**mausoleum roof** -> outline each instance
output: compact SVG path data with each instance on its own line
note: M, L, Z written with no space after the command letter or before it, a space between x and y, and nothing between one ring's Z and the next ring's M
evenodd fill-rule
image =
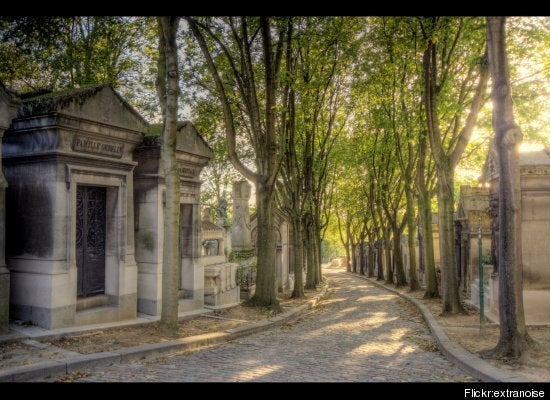
M144 132L149 124L134 107L133 107L115 90L109 85L92 85L55 92L46 90L21 95L22 103L17 117L22 118L57 112L89 119L96 117L106 124L120 125L126 127L130 124L136 129ZM132 125L127 118L121 118L120 115L123 110L131 114L138 121L134 121ZM100 104L94 104L84 111L85 105L94 100L105 102L105 106L101 108ZM112 96L119 101L105 101L108 96ZM113 103L120 106L120 109L114 105Z
M213 150L208 143L194 126L191 121L185 120L187 121L179 121L177 127L178 132L185 129L189 129L193 131L193 132L199 140L200 146L207 156L212 157ZM150 124L145 138L145 145L160 145L160 136L162 135L163 125L164 124L158 123L154 124Z

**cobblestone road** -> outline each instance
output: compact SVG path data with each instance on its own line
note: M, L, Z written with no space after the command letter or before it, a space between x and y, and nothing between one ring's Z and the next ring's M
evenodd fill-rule
M359 381L367 382L386 381L468 381L473 380L452 364L438 351L426 325L417 310L405 301L367 282L330 268L325 271L330 280L331 292L317 309L289 324L273 328L267 331L188 354L175 355L148 362L119 365L92 370L91 375L78 381L142 381L221 381L225 382L244 381Z

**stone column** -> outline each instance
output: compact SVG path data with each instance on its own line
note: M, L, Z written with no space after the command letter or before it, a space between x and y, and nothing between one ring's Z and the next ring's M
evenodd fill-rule
M12 119L16 117L18 105L11 94L0 84L0 333L8 332L9 316L9 305L10 295L9 297L10 282L9 271L6 265L5 258L5 192L7 183L2 171L2 154L1 141L5 130L9 128Z
M233 221L231 233L231 242L233 251L245 250L252 248L251 237L251 230L249 210L249 201L251 193L251 187L249 183L243 180L244 181L235 181L233 184Z

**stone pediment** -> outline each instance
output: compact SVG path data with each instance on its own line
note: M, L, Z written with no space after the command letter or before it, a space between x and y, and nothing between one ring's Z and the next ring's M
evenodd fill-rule
M176 147L178 151L187 153L196 156L209 159L213 158L213 152L211 148L190 121L179 121L177 127L177 132ZM163 127L163 124L151 124L149 127L147 136L145 136L143 146L160 147Z
M462 209L463 215L461 216L467 216L470 211L486 211L489 206L489 202L488 198L489 194L489 187L472 187L465 185L460 186L459 204L459 208Z
M542 150L520 153L520 166L531 165L550 165L550 148L546 148Z
M23 100L18 116L20 118L56 113L68 116L92 121L145 133L147 129L148 124L144 118L111 87L107 85L94 86L74 89L61 92L53 92L27 96Z
M178 129L176 146L177 150L183 151L195 155L201 156L209 159L213 157L213 152L209 145L202 137L190 121L178 122Z
M545 148L542 150L523 152L519 153L519 162L521 171L521 175L550 175L550 148ZM498 157L492 141L489 148L489 153L483 166L481 182L486 182L500 179L499 178L498 163Z
M290 221L286 214L278 208L277 207L274 211L274 222L276 226L280 226L283 222L288 222ZM253 223L256 224L257 214L258 213L254 212L250 215L250 220L255 222Z
M520 153L520 159L521 175L531 175L546 176L550 175L550 148L545 148L541 150L522 153Z

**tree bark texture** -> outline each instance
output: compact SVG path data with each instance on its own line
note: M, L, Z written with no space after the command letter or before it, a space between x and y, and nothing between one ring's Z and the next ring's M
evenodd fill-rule
M165 55L163 59L159 59L160 102L164 111L164 126L161 143L161 155L165 178L166 202L164 209L164 223L162 291L161 317L160 322L165 329L175 331L178 325L179 259L179 247L180 193L180 179L176 156L177 113L179 89L176 35L180 17L158 17L159 31L159 56Z
M499 264L499 306L500 334L499 341L495 350L499 357L519 358L529 346L530 339L526 329L523 302L523 279L521 237L521 197L519 155L519 146L522 140L521 130L514 120L505 38L505 17L487 17L487 31L489 62L492 80L492 93L493 111L492 120L495 133L495 144L498 156L499 186L498 212L499 224L498 256Z
M292 295L293 298L300 298L304 296L303 266L303 243L302 226L300 221L292 220L293 235L294 255L294 287Z

